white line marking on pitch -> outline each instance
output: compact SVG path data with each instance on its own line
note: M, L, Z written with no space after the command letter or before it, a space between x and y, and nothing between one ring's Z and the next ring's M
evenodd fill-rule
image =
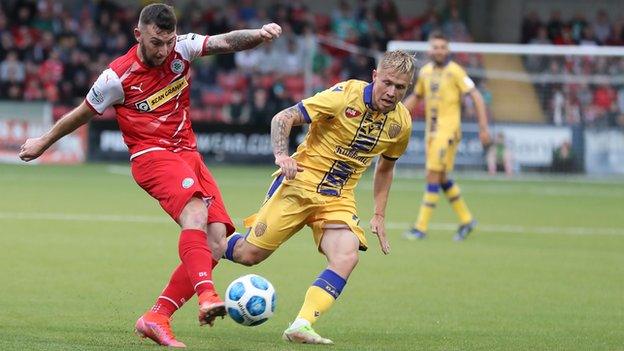
M37 213L21 212L0 212L0 220L26 220L59 221L82 221L105 222L130 223L171 223L171 219L165 215L159 216L135 215L93 214ZM536 234L592 235L603 235L624 236L624 228L610 227L595 228L570 226L571 227L538 226L508 225L488 224L479 224L477 231L493 233ZM457 229L458 224L448 223L431 223L431 228L435 230L444 230L453 231ZM387 229L398 230L404 230L410 227L410 223L406 222L388 222L386 225ZM362 221L361 226L366 230L368 226L366 221ZM239 218L233 218L234 223L239 223L243 220Z

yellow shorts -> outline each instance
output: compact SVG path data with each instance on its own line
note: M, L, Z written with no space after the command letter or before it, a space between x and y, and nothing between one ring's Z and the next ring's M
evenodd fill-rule
M326 196L296 186L283 184L276 185L275 181L269 192L268 198L257 213L245 219L245 227L251 228L245 240L256 246L273 251L306 225L312 228L315 242L319 250L325 224L333 223L346 224L358 238L360 243L360 250L367 250L367 242L363 230L358 226L359 220L356 210L355 201L351 198Z
M458 145L461 139L459 137L449 136L436 136L427 138L426 151L426 170L449 173L454 169L454 163Z

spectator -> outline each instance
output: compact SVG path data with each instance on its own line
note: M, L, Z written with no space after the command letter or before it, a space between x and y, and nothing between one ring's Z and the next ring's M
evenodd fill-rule
M505 142L505 137L503 132L498 132L496 136L493 144L488 147L486 155L488 171L489 175L495 175L499 171L504 171L507 176L511 176L513 174L512 161L512 155Z
M552 122L558 126L563 125L564 119L565 97L562 91L559 89L555 91L553 96L551 110L552 108Z
M250 118L252 123L260 125L270 125L270 122L273 116L273 110L269 104L268 95L265 89L256 89L253 93L252 97L252 101L250 109Z
M24 100L28 101L41 100L44 98L43 92L39 82L36 80L30 80L26 85L24 92Z
M583 31L582 36L580 41L579 44L583 46L595 46L599 43L597 38L594 33L594 30L592 26L588 26L583 29Z
M545 45L552 44L553 42L550 38L549 39L548 30L546 26L539 26L537 30L536 35L529 40L530 45L531 44L540 44Z
M18 61L18 57L16 52L12 51L7 54L6 59L0 63L0 81L4 82L20 84L24 82L25 78L25 68L24 64L20 61Z
M601 126L614 125L617 111L617 106L616 102L617 98L617 92L606 82L604 82L595 89L594 94L593 105L595 109L596 117L594 124L596 126Z
M268 43L261 47L258 51L258 62L261 63L257 68L260 73L271 73L276 71L280 67L281 63L281 58L279 55L279 53L274 50L274 44Z
M582 38L582 34L584 30L584 28L588 25L586 20L583 14L579 12L578 11L570 22L569 27L570 25L572 37L575 43L579 43Z
M390 23L399 23L399 17L398 10L394 1L390 0L379 0L375 6L374 12L377 16L378 20L384 28Z
M238 91L234 91L231 97L231 101L223 106L223 115L226 122L237 124L243 124L249 122L249 106L244 102L243 95Z
M468 33L467 27L460 18L459 12L456 8L452 8L450 12L450 18L445 22L443 26L443 30L447 37L449 37L451 41L465 41Z
M294 38L288 38L286 41L286 48L285 52L280 55L282 62L281 61L279 72L289 75L300 74L303 72L304 62L305 58L303 57L302 52Z
M566 25L567 26L563 26L559 36L553 39L553 44L558 45L574 45L576 44L573 38L572 31L570 27Z
M551 41L560 36L563 25L563 24L560 11L556 10L555 10L551 12L551 15L549 21L547 25L548 36Z
M360 38L360 43L365 44L366 40L367 41L378 39L384 36L384 31L381 23L375 16L375 14L372 9L369 9L364 12L362 20L358 21L357 26L358 33ZM367 45L361 45L364 46L369 46Z
M624 44L624 18L623 18L619 20L613 25L613 30L610 37L609 38L606 43L607 45L616 46L623 46Z
M253 73L261 64L259 50L247 50L243 51L239 51L234 54L234 58L237 68L242 72L248 74Z
M341 0L338 5L338 9L332 11L332 28L337 37L341 39L346 39L349 33L357 30L354 15L350 8L349 3L345 0Z
M572 151L570 142L566 140L558 147L553 151L551 168L552 172L563 173L567 173L575 171L575 156Z
M596 18L591 27L596 39L600 44L604 44L610 36L611 32L611 27L607 13L603 10L601 10L597 13Z
M543 28L547 38L546 30L543 26L539 17L536 11L532 10L525 16L522 22L521 37L521 43L529 43L533 39L538 36L538 29Z
M570 94L568 94L565 103L565 113L566 121L567 125L578 125L581 120L581 112L580 107L577 100Z
M281 81L277 81L273 86L271 91L268 97L268 104L270 109L272 110L270 114L269 121L276 114L280 111L289 107L294 106L295 102L291 100L289 93L286 90L284 85Z
M430 33L434 31L436 31L440 29L440 25L439 18L436 12L432 11L429 15L426 21L422 26L422 32L423 38L428 39Z

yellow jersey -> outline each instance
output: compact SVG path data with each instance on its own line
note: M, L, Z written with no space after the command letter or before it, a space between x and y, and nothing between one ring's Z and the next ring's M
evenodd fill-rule
M396 160L405 152L411 133L411 117L403 103L398 103L395 109L385 114L373 110L372 105L373 83L356 80L347 80L300 102L297 106L310 126L304 141L299 146L293 157L303 169L293 180L284 180L285 184L293 185L328 196L341 196L352 197L354 189L363 172L367 169L375 156L381 155L387 159Z
M461 133L460 125L461 101L462 96L474 89L475 85L460 65L450 60L444 67L436 67L432 61L421 68L414 91L417 96L424 98L425 102L426 118L426 131L428 137L433 137L439 135L444 137L459 136Z

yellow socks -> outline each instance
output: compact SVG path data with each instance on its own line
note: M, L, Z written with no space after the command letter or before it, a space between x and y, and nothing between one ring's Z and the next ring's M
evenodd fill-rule
M461 224L466 224L472 221L473 217L461 195L460 189L457 184L455 184L450 179L447 183L443 184L442 188L452 208L457 215Z
M427 190L423 196L423 200L420 208L418 218L415 224L415 228L423 233L427 233L428 226L434 210L436 208L439 198L439 184L427 184Z
M297 318L302 318L308 321L312 324L324 313L331 307L340 294L346 284L346 280L331 270L325 269L318 277L306 292L305 299Z

